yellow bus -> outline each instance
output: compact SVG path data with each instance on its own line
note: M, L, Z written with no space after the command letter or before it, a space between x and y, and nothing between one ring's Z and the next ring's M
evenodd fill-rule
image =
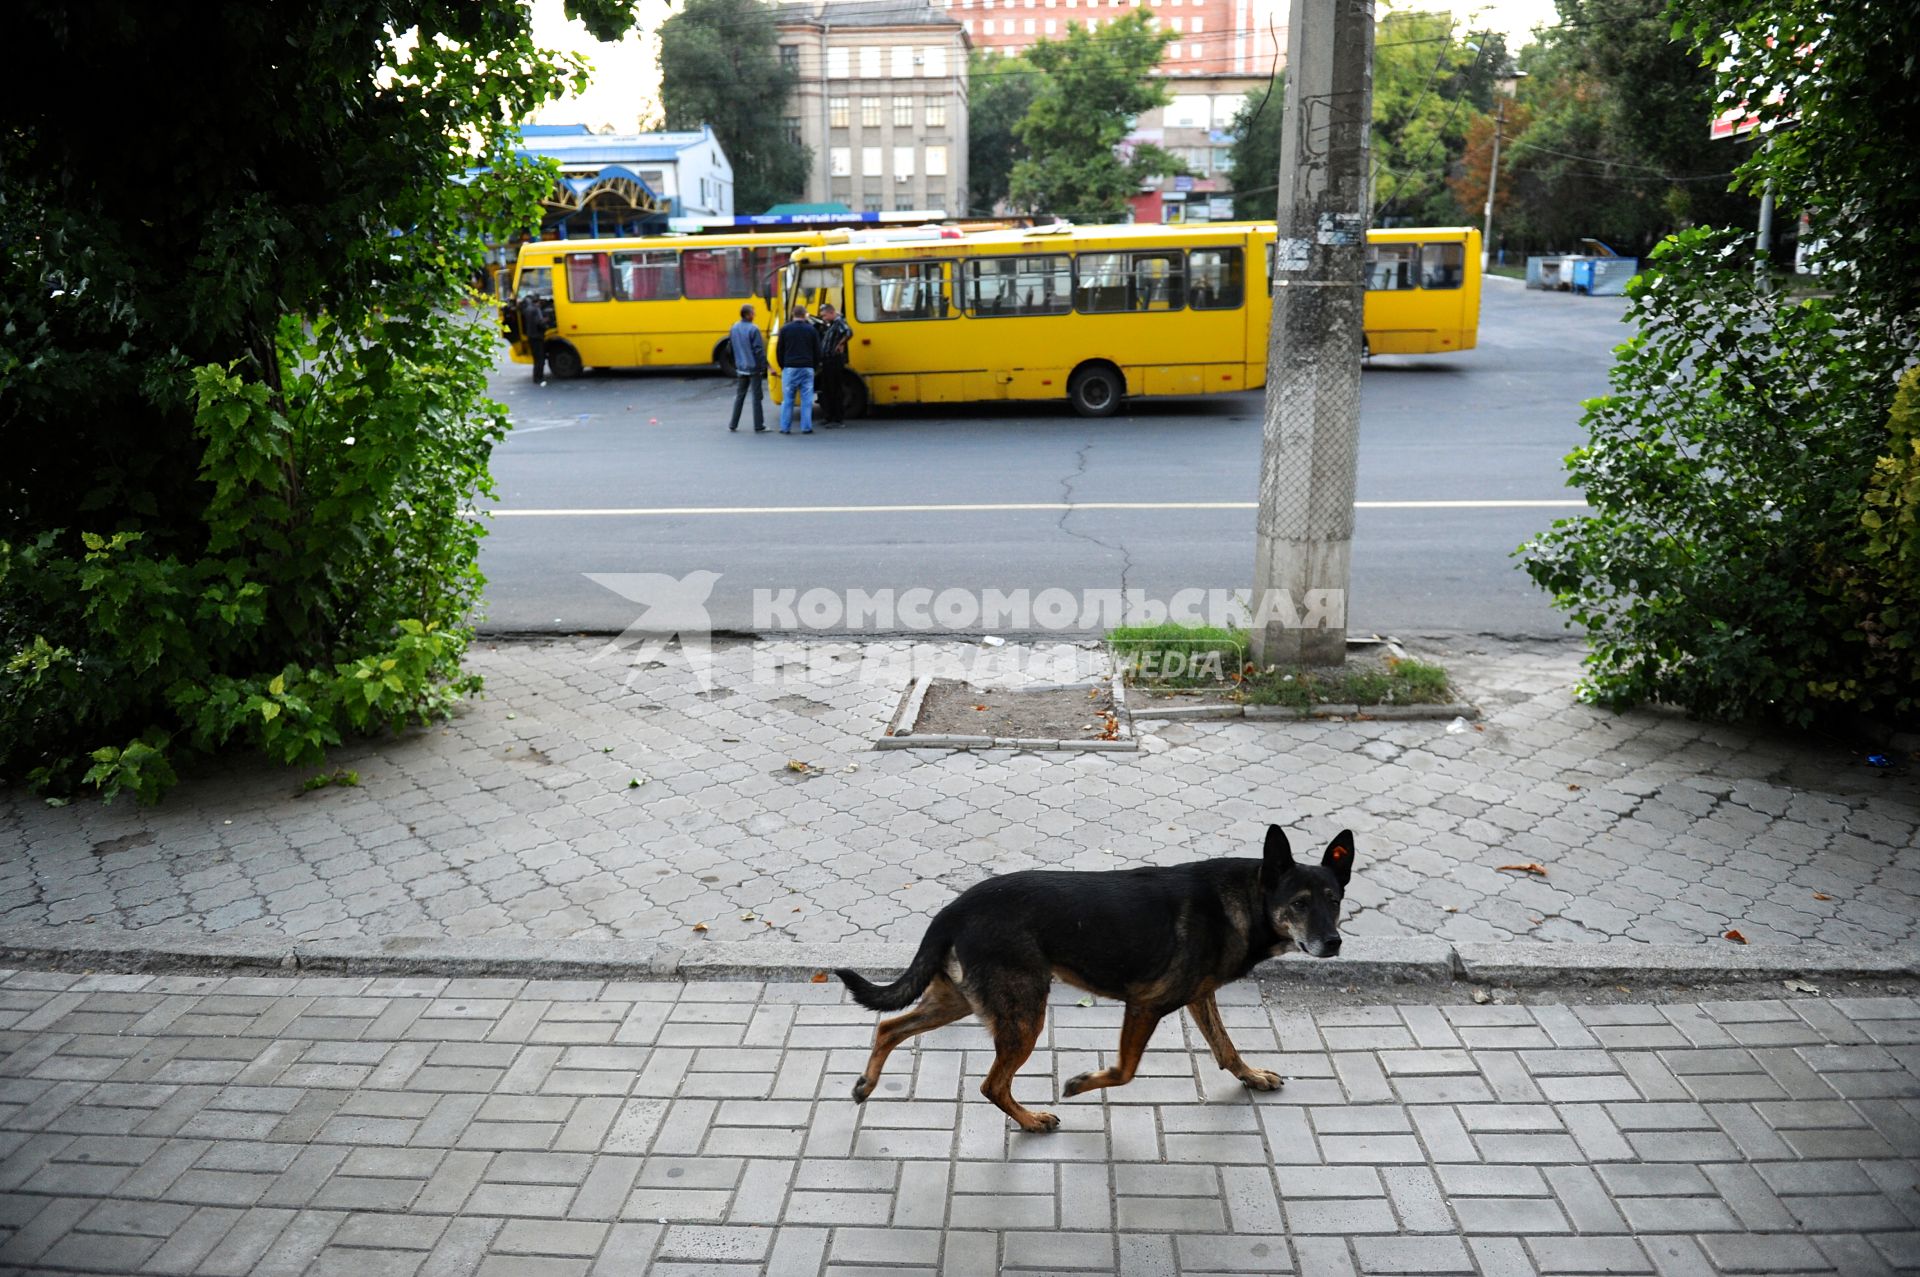
M795 230L769 234L536 241L522 245L511 295L501 314L514 362L531 363L531 350L521 333L512 302L530 293L552 300L554 324L547 337L547 358L553 377L569 378L595 367L714 367L733 372L727 332L745 301L759 300L763 310L777 291L777 281L790 256L799 248L823 244L830 232Z
M1065 398L1082 416L1109 416L1126 396L1203 394L1261 388L1265 383L1275 228L1270 224L1225 223L1176 226L1057 226L971 235L956 242L824 245L797 253L786 271L780 315L802 302L813 312L829 301L847 315L855 330L848 389L850 415L873 405ZM1469 227L1370 232L1365 322L1368 354L1429 353L1470 349L1476 342L1479 302L1479 233Z

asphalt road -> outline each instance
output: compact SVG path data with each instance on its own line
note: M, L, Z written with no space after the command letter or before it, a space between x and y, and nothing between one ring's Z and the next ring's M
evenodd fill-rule
M765 630L752 601L756 590L1097 590L1126 586L1163 600L1184 589L1245 589L1251 576L1263 391L1198 399L1138 401L1106 421L1080 420L1063 404L899 410L809 437L726 432L732 385L714 373L602 372L540 389L504 358L493 384L516 424L492 464L501 495L482 558L489 631L609 632L627 628L644 609L593 575L718 573L705 606L714 630ZM1610 348L1624 338L1622 301L1530 292L1507 280L1486 284L1479 349L1459 356L1376 358L1365 374L1349 628L1355 633L1560 635L1560 618L1513 564L1512 550L1528 536L1578 509L1481 505L1367 509L1367 502L1570 501L1561 459L1579 442L1580 401L1605 390ZM870 507L1028 505L1042 509L874 509Z

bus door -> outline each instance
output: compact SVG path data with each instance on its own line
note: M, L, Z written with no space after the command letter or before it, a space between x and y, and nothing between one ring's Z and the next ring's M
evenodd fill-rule
M637 357L636 334L637 320L621 302L631 288L631 263L617 260L640 255L592 250L567 253L563 260L563 292L556 294L556 328L558 338L572 344L583 367L622 367L644 362Z
M1073 308L1073 259L1069 254L1029 254L974 258L963 263L962 303L968 318L959 344L965 352L959 360L965 396L971 400L1053 398L1063 393L1069 369L1062 362L1061 321L1052 317L1069 316Z
M1368 351L1373 354L1420 353L1425 349L1432 320L1426 300L1419 292L1421 244L1409 242L1368 243L1365 272L1366 284L1363 319Z
M1247 264L1245 248L1237 245L1191 249L1187 255L1187 284L1186 301L1190 314L1179 341L1178 356L1192 372L1180 379L1193 384L1174 393L1213 393L1244 389L1248 387L1247 365L1257 357L1248 350Z
M866 381L870 403L959 402L966 397L966 375L952 366L950 347L954 334L942 326L958 317L953 288L954 263L946 260L898 259L855 263L853 267L853 324L855 335L850 367Z
M1470 316L1465 312L1470 298L1477 304L1477 296L1467 287L1468 245L1460 240L1425 241L1421 246L1420 267L1421 290L1426 300L1429 324L1428 342L1425 348L1428 352L1445 352L1472 348L1477 330L1477 315Z
M517 302L530 295L544 299L551 308L553 301L552 269L547 265L524 267L520 269L509 293L504 297L501 314L503 332L515 353L527 359L532 357L522 331ZM508 291L503 283L503 293Z

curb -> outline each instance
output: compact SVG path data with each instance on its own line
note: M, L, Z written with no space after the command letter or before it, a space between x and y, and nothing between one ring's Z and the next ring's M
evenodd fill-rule
M1458 718L1477 720L1480 716L1479 708L1467 702L1429 705L1386 705L1324 704L1303 708L1282 706L1219 704L1181 705L1153 705L1133 710L1133 717L1138 721L1159 720L1177 721L1245 719L1249 721L1304 721L1335 720L1360 721L1437 721Z
M641 941L513 941L394 937L378 941L291 942L272 936L168 935L93 926L0 928L0 964L37 969L101 969L141 973L165 972L402 975L477 977L807 981L836 967L852 967L870 975L904 970L917 946L892 943L702 942L684 946ZM1445 984L1457 981L1530 987L1661 981L1690 984L1734 983L1799 977L1884 979L1920 976L1920 952L1911 947L1582 944L1527 942L1452 944L1440 939L1349 937L1339 958L1321 961L1295 953L1260 964L1253 975L1280 983L1363 987L1407 983Z

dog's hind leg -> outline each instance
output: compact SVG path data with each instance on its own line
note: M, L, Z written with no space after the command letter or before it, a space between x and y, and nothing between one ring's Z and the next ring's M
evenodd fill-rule
M1029 1110L1014 1099L1010 1088L1015 1075L1031 1054L1045 1024L1045 988L1044 984L1036 997L1028 1000L1029 1005L998 1013L989 1024L997 1054L980 1089L982 1093L1026 1131L1034 1133L1051 1132L1059 1126L1059 1119L1051 1112Z
M1076 1076L1065 1084L1063 1095L1070 1097L1094 1089L1124 1085L1134 1078L1142 1055L1162 1015L1159 1011L1128 1004L1123 1017L1118 1056L1114 1066Z
M1283 1085L1284 1079L1272 1072L1247 1066L1232 1042L1222 1019L1213 992L1208 992L1187 1005L1187 1009L1209 1046L1217 1064L1251 1088L1258 1090L1274 1090Z
M856 1103L863 1103L874 1090L885 1062L893 1050L909 1038L960 1019L973 1010L966 998L945 975L935 976L919 1003L911 1010L893 1019L881 1021L877 1028L873 1048L862 1075L854 1083L852 1095Z

